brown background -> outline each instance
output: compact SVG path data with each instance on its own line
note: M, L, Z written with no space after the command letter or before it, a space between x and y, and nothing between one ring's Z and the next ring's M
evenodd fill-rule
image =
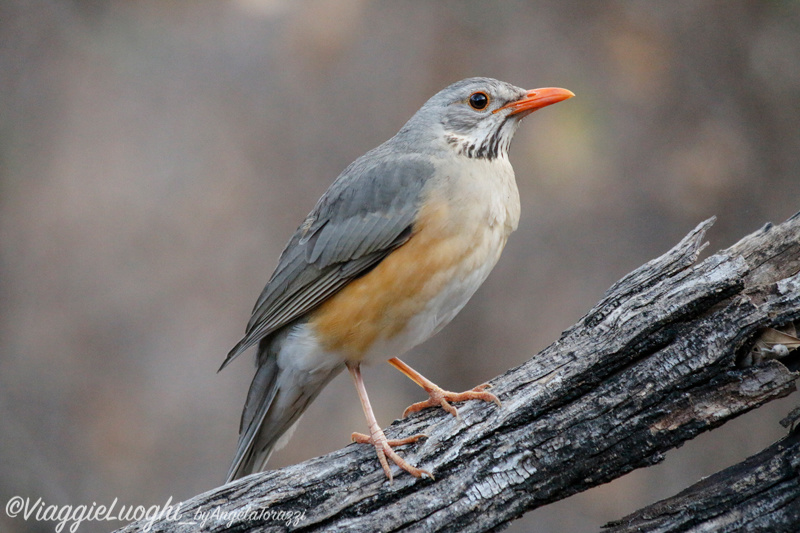
M444 332L406 357L432 380L454 390L468 388L530 358L580 317L617 278L668 249L703 218L720 217L709 235L712 251L725 247L769 221L781 221L800 209L800 13L798 2L679 2L476 1L412 2L245 0L224 2L36 1L0 3L0 504L14 495L41 497L48 503L149 505L185 499L222 482L234 450L239 415L252 370L248 355L217 376L215 370L239 336L288 236L339 172L353 159L393 134L429 96L455 80L476 75L494 76L524 87L563 86L579 96L528 118L511 148L523 204L522 222L493 274L463 312ZM569 532L589 530L679 489L766 446L782 434L777 422L798 400L791 398L701 437L668 455L665 463L527 515L509 531ZM273 456L273 467L298 462L348 444L350 432L366 426L348 376L342 374L323 393L308 412L289 447ZM380 423L387 425L422 392L386 364L365 373ZM53 531L54 524L12 520L0 512L2 531ZM106 531L119 523L83 524L79 531Z

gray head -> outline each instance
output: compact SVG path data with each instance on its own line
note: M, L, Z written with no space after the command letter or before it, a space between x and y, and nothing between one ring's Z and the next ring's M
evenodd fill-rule
M470 78L452 84L429 99L400 131L393 141L417 150L426 144L435 150L448 149L471 158L493 159L499 157L506 157L511 140L522 118L536 110L574 96L569 90L554 88L546 88L529 91L498 80L487 78Z

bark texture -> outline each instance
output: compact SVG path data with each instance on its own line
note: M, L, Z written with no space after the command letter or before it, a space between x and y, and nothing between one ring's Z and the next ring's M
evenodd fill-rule
M435 474L435 481L399 474L388 484L370 446L354 445L291 467L250 476L187 500L181 504L181 519L134 523L119 530L129 533L143 531L146 526L161 532L236 531L430 531L476 532L497 529L525 512L624 475L634 469L658 463L670 449L741 414L795 391L797 351L775 351L782 359L752 350L768 328L790 327L800 316L800 215L778 225L769 224L728 249L696 262L713 219L703 222L670 251L635 270L611 287L601 301L554 343L527 362L492 380L492 391L504 402L501 408L478 401L459 405L460 420L433 408L393 423L386 435L392 439L426 432L428 439L400 449L406 460ZM774 458L783 476L796 475L783 491L737 492L738 498L720 496L715 507L723 517L760 508L755 498L777 505L782 501L798 501L797 440L794 435L722 476L737 475L762 462L769 473ZM612 525L612 531L683 531L689 522L659 522L651 507ZM701 502L707 491L725 489L710 479L653 508L663 511L690 500ZM754 471L747 480L756 485L765 477ZM209 513L203 524L198 513ZM787 523L797 523L796 511Z
M608 533L700 531L726 532L735 531L763 532L800 531L800 430L795 432L758 454L701 481L677 495L642 509L620 520L606 525Z

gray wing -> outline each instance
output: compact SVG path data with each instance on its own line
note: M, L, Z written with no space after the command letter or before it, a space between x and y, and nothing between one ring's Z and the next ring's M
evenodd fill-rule
M392 154L387 145L382 145L354 162L337 178L290 240L282 253L275 271L256 303L244 337L229 353L220 370L241 353L275 331L312 310L345 286L350 281L371 269L392 251L406 242L411 236L423 188L435 169L431 162L413 154Z

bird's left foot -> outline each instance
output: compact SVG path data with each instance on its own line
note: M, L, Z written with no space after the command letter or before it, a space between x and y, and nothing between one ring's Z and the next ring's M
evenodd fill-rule
M482 384L468 391L458 393L447 391L428 381L423 387L429 395L429 399L421 402L415 403L405 409L403 417L426 408L439 406L449 413L458 418L458 412L456 408L451 405L451 402L460 402L470 400L480 400L495 403L498 407L502 406L500 400L493 394L485 390L491 386L488 384Z
M417 435L401 439L387 439L383 431L378 427L371 428L371 435L354 432L351 437L354 442L373 445L380 463L390 483L393 478L388 460L390 460L403 470L418 478L424 475L433 479L433 475L428 471L413 466L398 455L392 448L398 446L415 443L420 439L426 437L426 435Z

